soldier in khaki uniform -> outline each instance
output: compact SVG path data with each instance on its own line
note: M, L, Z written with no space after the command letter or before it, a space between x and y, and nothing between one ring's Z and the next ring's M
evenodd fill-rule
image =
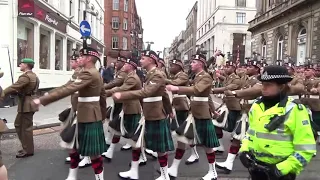
M235 74L236 66L234 62L230 61L226 62L226 67L224 71L225 71L226 77L224 80L224 87L218 88L213 88L212 90L213 94L217 94L224 93L224 91L229 90L233 91L241 89L241 80L239 76ZM226 105L229 111L227 119L227 125L226 123L227 129L225 129L229 132L233 131L235 127L237 119L239 118L241 114L241 110L240 99L235 97L230 97L224 96L223 101ZM223 129L219 127L216 127L217 134L219 139L220 144L219 148L214 149L219 152L224 152L224 148L222 143L223 133Z
M219 146L219 142L215 132L215 128L212 122L212 116L209 105L209 96L211 92L211 88L213 79L205 70L206 66L206 59L205 55L200 54L192 55L192 60L191 65L192 71L196 73L194 80L194 85L189 87L183 86L179 86L167 85L167 90L171 91L174 93L183 94L192 96L191 99L191 110L195 123L195 128L197 137L197 141L193 143L203 146L206 152L207 157L209 166L209 172L201 179L208 180L217 180L218 175L215 169L215 155L214 148ZM184 153L186 147L179 147L176 151L176 156L169 170L169 174L174 177L177 177L179 164Z
M0 152L0 179L3 180L8 180L8 175L6 166L4 165L2 160L1 149ZM3 131L4 133L7 129L7 126L5 125L5 121L1 119L0 121L3 121L1 122L0 123L0 138L2 134ZM2 70L0 68L0 78L2 78L4 74ZM2 94L2 88L0 85L0 94Z
M290 88L289 94L293 96L288 96L294 99L299 99L299 92L304 89L304 79L303 77L296 74L294 68L295 68L293 63L289 62L290 63L285 63L284 66L286 66L287 69L290 76L294 78L288 84L288 85ZM282 66L282 63L280 63L280 66Z
M162 72L164 77L167 78L168 78L168 74L167 74L164 60L161 58L159 58L158 67L160 71L161 69L161 73Z
M143 112L145 119L145 133L144 135L146 148L150 149L155 152L158 152L158 159L160 166L161 176L156 180L164 180L169 179L168 172L167 173L168 156L167 152L174 150L174 147L169 126L169 122L167 119L167 115L164 111L163 97L166 92L165 89L165 78L162 73L158 70L157 66L159 58L157 54L153 51L142 51L141 56L140 65L147 70L146 80L144 86L141 90L137 90L122 92L117 92L113 94L113 98L117 101L122 101L136 99L143 99ZM167 104L168 108L172 109L171 104Z
M229 97L233 96L243 100L242 109L242 113L248 113L255 99L260 96L261 88L261 84L257 78L260 73L260 64L257 60L252 60L247 62L248 66L247 65L246 75L248 76L247 80L242 88L242 89L231 91L233 90L228 90L224 92L225 96ZM228 175L232 170L234 161L239 151L240 147L240 142L244 136L247 128L247 116L239 120L234 131L232 133L232 138L233 138L226 161L224 162L217 162L216 167L223 170Z
M33 97L38 89L40 81L37 76L32 70L34 66L34 62L33 59L26 58L21 60L20 69L23 73L14 84L3 90L2 97L7 95L14 94L18 95L19 100L18 109L18 113L14 122L15 128L23 149L18 151L16 158L22 158L30 156L33 156L34 152L33 131L33 115L38 109L31 106L30 103L32 101Z
M96 180L103 180L103 159L100 155L107 150L107 146L105 139L102 121L105 119L106 103L106 95L103 86L103 80L99 72L95 67L95 63L99 60L100 55L96 50L90 47L85 47L80 50L80 64L83 68L75 81L65 86L58 89L47 95L33 101L37 106L44 105L44 106L70 95L78 91L79 93L77 109L78 133L79 145L78 149L74 149L70 154L71 162L68 176L66 180L77 180L77 172L80 159L79 155L90 156L95 175Z

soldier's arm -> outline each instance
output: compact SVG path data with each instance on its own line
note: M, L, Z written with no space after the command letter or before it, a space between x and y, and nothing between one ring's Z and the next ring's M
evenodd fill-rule
M159 90L159 88L165 84L165 80L162 74L156 74L150 82L149 84L144 85L144 87L140 90L135 90L131 91L121 92L121 96L120 100L127 100L136 99L140 99L152 96L155 93Z
M102 120L105 120L107 115L107 105L106 101L107 95L103 86L102 86L100 94L100 102L99 100L102 117ZM103 79L101 83L103 84Z
M299 95L303 93L304 93L305 87L304 88L304 83L302 78L297 78L296 83L293 85L289 85L289 90L288 94L291 95Z
M14 93L18 93L20 91L30 82L30 78L26 75L21 75L15 83L8 87L4 90L3 89L3 94L4 96L10 94Z
M131 90L137 83L136 79L134 77L130 77L126 79L121 86L112 88L113 89L107 90L106 91L107 96L111 96L113 93L118 92Z
M115 87L120 86L122 85L126 77L126 73L122 72L120 72L118 76L112 81L109 83L104 85L104 88L107 90Z
M227 87L226 85L226 89L232 91L237 90L241 88L241 79L239 78L237 78L233 80L232 83L230 83Z
M311 161L313 155L316 151L316 144L314 138L313 132L311 127L310 120L308 112L305 107L301 104L300 104L294 108L291 113L288 119L292 118L292 120L288 122L289 129L293 134L293 141L294 151L286 160L281 162L276 165L277 167L284 176L291 172L298 174L302 171L305 166ZM302 110L299 109L298 106L302 107L304 109Z
M166 79L167 84L175 85L176 86L180 86L186 84L189 80L187 75L185 74L181 74L183 75L179 75L177 79L170 80Z
M205 76L207 77L204 77L198 82L193 86L188 87L184 86L179 86L179 89L178 94L183 94L192 96L193 95L198 96L196 95L201 95L204 91L211 87L212 81L213 81L211 77L209 76Z
M66 87L60 88L45 96L43 96L39 98L42 105L44 105L44 106L63 98L68 96L83 88L92 82L92 75L90 72L86 71L82 71L79 75L79 78L75 81L67 85Z
M247 99L244 97L249 97L251 98L249 99L256 98L262 95L261 90L262 87L261 83L256 83L255 85L251 87L246 89L236 90L235 89L236 95L238 98L242 98Z

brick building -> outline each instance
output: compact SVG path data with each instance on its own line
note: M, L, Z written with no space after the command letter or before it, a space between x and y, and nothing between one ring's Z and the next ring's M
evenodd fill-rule
M136 56L138 56L143 47L143 34L142 21L137 12L135 0L105 0L104 28L105 54L105 59L104 57L105 64L109 65L111 62L115 62L119 52L120 51L122 55L130 56L132 53Z
M186 23L185 38L185 59L185 64L189 64L189 60L190 60L192 55L195 54L196 50L196 41L197 23L197 16L198 2L196 2L191 10L188 15L186 19Z
M250 23L249 31L251 31L253 36L252 45L252 51L260 54L260 57L266 59L267 63L272 63L276 60L282 60L286 61L290 60L298 64L304 64L307 60L318 61L320 57L320 0L257 0L257 15Z

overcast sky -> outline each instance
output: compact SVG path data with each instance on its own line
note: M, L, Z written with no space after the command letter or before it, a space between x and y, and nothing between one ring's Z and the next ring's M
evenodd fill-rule
M138 13L142 18L142 22L144 31L144 42L153 41L154 43L151 47L152 50L158 51L158 50L162 51L164 47L170 47L171 44L174 38L179 35L180 32L186 28L186 18L188 14L192 8L196 0L136 0L137 9Z

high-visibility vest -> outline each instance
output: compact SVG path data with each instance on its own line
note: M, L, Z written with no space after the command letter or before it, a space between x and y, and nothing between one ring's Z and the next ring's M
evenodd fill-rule
M291 173L299 174L310 161L316 151L316 144L311 126L309 113L304 105L294 103L290 97L284 107L279 106L279 103L272 107L266 110L264 104L258 100L253 104L249 112L249 128L244 139L242 141L242 146L240 150L241 152L246 151L252 151L257 160L270 164L275 164L280 171L284 175ZM287 114L285 121L276 130L269 132L264 126L270 122L270 119L276 115L280 116Z

